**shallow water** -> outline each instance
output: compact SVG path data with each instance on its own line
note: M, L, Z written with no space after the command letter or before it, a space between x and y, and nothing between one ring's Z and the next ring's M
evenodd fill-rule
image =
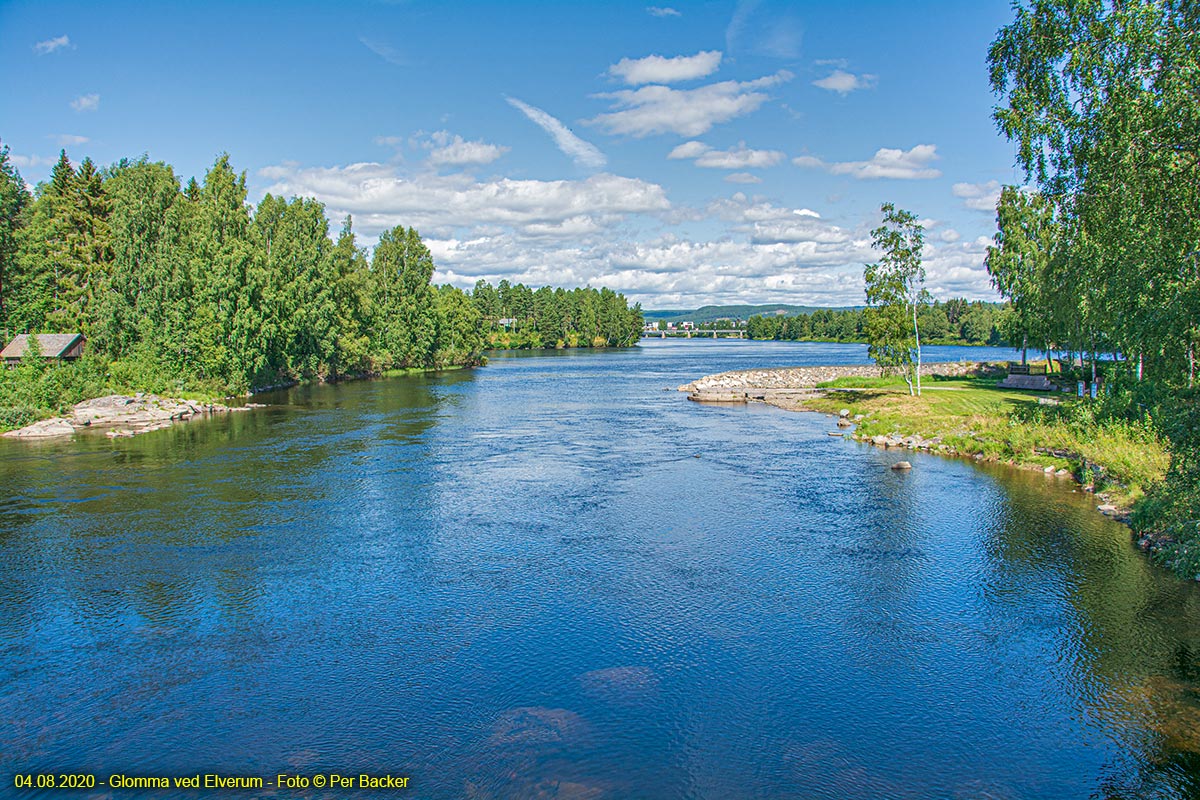
M1094 500L1055 478L920 454L889 452L826 436L831 419L761 406L701 407L668 388L725 369L866 361L857 345L651 340L630 351L497 356L486 369L299 389L267 397L272 407L117 441L94 435L50 444L0 441L0 796L52 796L13 788L12 775L38 770L130 775L384 773L411 775L404 797L743 798L1009 798L1198 797L1200 787L1200 595L1147 563L1123 528L1096 513ZM1011 357L1011 351L929 347L926 360ZM355 791L267 790L230 796L349 797ZM187 795L120 788L113 798ZM913 461L911 474L887 469L898 458Z

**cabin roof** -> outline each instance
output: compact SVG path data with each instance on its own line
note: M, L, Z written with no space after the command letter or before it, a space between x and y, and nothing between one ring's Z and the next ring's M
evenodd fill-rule
M72 333L50 334L32 334L37 337L37 341L43 357L54 358L60 358L78 342L84 338L81 333ZM0 353L0 358L8 360L23 358L27 350L31 334L22 334L18 334Z

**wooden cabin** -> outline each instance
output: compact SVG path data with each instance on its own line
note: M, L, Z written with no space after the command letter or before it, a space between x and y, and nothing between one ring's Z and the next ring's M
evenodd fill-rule
M0 353L0 357L7 366L14 366L19 364L26 353L31 335L35 336L43 358L52 360L71 361L79 358L82 354L86 339L81 333L43 334L19 334Z

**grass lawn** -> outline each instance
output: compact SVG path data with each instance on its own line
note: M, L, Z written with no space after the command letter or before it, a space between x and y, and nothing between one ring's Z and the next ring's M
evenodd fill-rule
M922 397L911 397L902 378L842 378L820 385L829 390L825 397L807 403L814 409L836 414L842 408L864 415L857 432L863 436L897 434L939 439L956 453L1023 465L1070 469L1085 485L1093 484L1120 505L1132 505L1149 483L1162 478L1170 459L1163 441L1149 425L1121 420L1096 421L1091 402L1057 394L998 388L998 379L989 377L953 378L934 377L922 379ZM1060 401L1060 405L1040 405L1037 398L1051 396ZM1057 451L1060 455L1038 451Z

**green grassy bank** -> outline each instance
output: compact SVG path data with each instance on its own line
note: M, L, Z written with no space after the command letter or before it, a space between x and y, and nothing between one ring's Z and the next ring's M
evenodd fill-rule
M1162 480L1170 463L1168 444L1151 422L1105 418L1094 401L1054 394L1057 405L1038 403L1047 393L999 388L997 377L944 378L937 376L923 379L923 396L913 398L901 378L842 378L820 385L830 391L806 404L817 410L834 413L847 408L852 416L862 414L856 433L863 439L879 435L919 436L942 446L939 452L969 456L1026 467L1068 469L1084 485L1119 507L1130 508L1145 495L1147 488Z

